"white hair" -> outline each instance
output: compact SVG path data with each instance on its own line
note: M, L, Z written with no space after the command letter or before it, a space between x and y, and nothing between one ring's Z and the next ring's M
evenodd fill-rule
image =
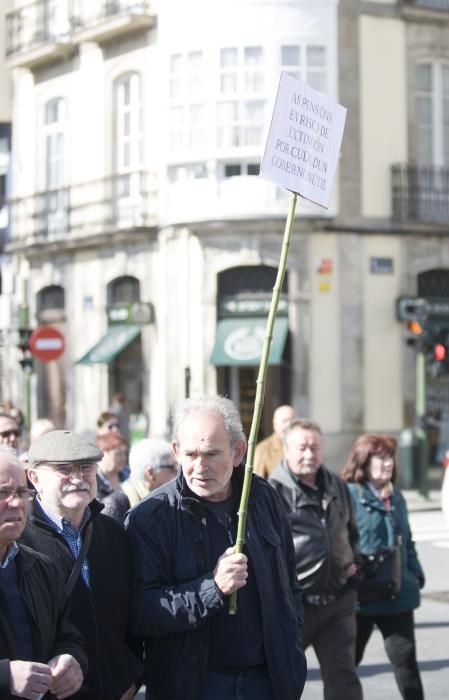
M146 438L132 445L129 456L129 461L131 476L142 481L145 481L145 471L149 465L158 471L162 465L174 460L174 455L172 447L170 443L161 439L152 439Z
M55 430L55 425L50 419L46 418L42 418L40 419L36 419L32 424L30 430L30 443L32 443L42 436L47 433Z
M229 436L232 448L242 439L246 444L246 440L239 413L234 403L229 399L219 395L211 397L201 397L193 399L187 399L179 406L174 415L174 438L178 444L178 431L181 423L188 415L195 412L200 413L216 414L222 417L227 432Z
M4 444L0 444L0 456L3 455L7 456L9 458L9 462L15 465L20 467L22 471L25 471L24 465L20 460L17 455L17 453L15 449L9 446Z

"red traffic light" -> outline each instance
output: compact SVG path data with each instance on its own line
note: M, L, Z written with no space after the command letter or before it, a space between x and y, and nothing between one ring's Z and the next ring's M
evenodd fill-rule
M446 347L441 343L437 343L439 344L436 344L433 351L435 359L439 361L442 361L446 359L447 352Z

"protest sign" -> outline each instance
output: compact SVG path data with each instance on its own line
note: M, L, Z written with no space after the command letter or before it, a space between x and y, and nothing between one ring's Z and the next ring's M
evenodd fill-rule
M315 203L328 208L332 191L332 187L339 155L347 109L285 72L281 72L280 80L273 114L260 171L261 175Z

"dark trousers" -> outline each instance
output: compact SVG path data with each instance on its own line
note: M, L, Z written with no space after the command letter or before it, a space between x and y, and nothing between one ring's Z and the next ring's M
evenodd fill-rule
M324 700L363 700L362 687L356 671L355 662L356 616L355 612L356 600L356 593L352 590L348 590L333 603L326 605L311 605L304 601L304 648L312 644L319 662L324 686Z
M382 634L387 655L393 667L396 681L401 697L407 700L423 700L424 695L416 658L416 650L414 634L414 622L413 611L390 615L358 615L357 623L356 663L359 664L363 656L364 651L375 625L379 628Z
M220 673L209 671L206 676L206 685L205 689L201 695L201 700L274 700L274 697L267 669L261 670L231 674L224 673Z

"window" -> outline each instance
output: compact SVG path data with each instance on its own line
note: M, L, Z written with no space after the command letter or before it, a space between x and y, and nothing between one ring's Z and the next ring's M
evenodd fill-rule
M239 176L244 175L251 176L255 176L259 175L260 167L258 163L224 163L224 177L226 178Z
M141 126L140 83L140 76L136 73L132 73L117 79L115 87L116 133L116 160L117 172L122 173L138 169L140 164Z
M56 310L54 309L63 310L65 307L65 293L64 288L56 285L51 285L40 290L37 295L37 308L38 314L48 310Z
M140 170L141 160L141 101L140 76L136 73L128 73L116 80L114 92L115 106L115 161L116 173L115 186L116 218L117 224L128 225L139 221L141 214L141 174Z
M416 133L417 161L419 165L449 166L449 63L431 62L416 65L415 77L416 89L415 97L416 103Z
M66 106L65 101L61 98L56 98L47 103L45 107L45 140L46 162L46 183L47 189L51 189L59 187L64 183L66 126Z
M327 87L326 74L326 50L324 46L314 45L285 45L281 47L281 63L282 69L294 77L301 80L313 88L322 92L326 92Z
M219 98L217 104L217 146L221 149L231 149L239 147L252 146L257 147L262 144L265 102L262 98L264 86L264 56L262 47L230 47L220 49L219 80Z
M131 302L140 301L140 283L137 278L130 276L122 276L110 282L107 287L107 295L108 307L120 305L125 305Z
M169 87L170 109L170 149L172 153L200 150L205 144L206 114L204 88L204 68L203 53L199 51L190 51L185 54L177 53L170 56L170 72Z
M46 15L46 24L47 34L50 39L57 39L60 37L68 34L70 30L68 0L48 0L43 7Z
M202 162L197 163L193 163L180 166L173 166L168 169L168 176L171 183L199 180L207 178L207 168L206 163Z
M67 229L68 223L68 191L63 187L66 183L67 159L66 155L67 141L67 117L66 100L58 97L47 102L44 109L45 179L44 187L45 191L41 203L41 210L39 214L43 216L40 225L41 230L45 231L47 235L55 235L64 233Z

